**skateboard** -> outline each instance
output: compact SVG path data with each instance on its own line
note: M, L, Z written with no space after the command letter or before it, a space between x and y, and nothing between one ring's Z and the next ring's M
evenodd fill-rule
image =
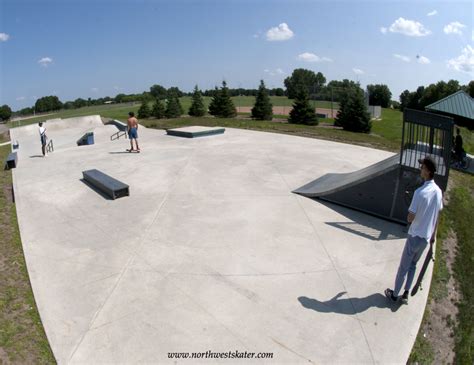
M127 152L132 153L132 152L136 153L140 153L140 150L130 149L126 149Z
M420 287L422 291L422 282L424 275L431 260L435 261L434 260L433 255L433 245L434 244L430 243L430 247L423 264L416 282L411 292L411 296L413 296L417 293Z

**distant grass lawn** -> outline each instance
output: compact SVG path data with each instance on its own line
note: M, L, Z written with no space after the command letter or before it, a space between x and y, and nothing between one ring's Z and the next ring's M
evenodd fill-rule
M383 109L382 114L382 120L373 122L372 134L355 133L346 131L339 128L331 127L333 123L333 119L319 119L321 125L317 126L310 126L268 121L259 121L248 119L233 119L206 117L197 118L185 117L173 119L149 119L145 121L140 121L146 126L161 129L175 128L194 125L211 126L217 126L255 130L289 134L315 138L319 138L357 144L395 152L399 152L401 141L401 135L402 115L399 111L387 109Z
M9 122L9 126L12 127L31 124L50 119L59 118L65 118L98 114L102 116L114 119L125 120L130 111L137 113L141 103L135 103L112 104L106 105L92 106L75 109L65 110L61 110L51 115L40 116L33 118L17 122ZM236 107L253 107L256 97L246 96L231 97ZM283 97L273 96L269 98L274 106L279 106L292 107L294 100ZM318 108L337 109L340 104L323 101L311 101L311 104ZM183 108L185 114L187 114L192 102L192 98L188 96L180 97L180 102ZM203 97L205 107L208 108L212 98L210 97ZM152 107L153 103L151 101L148 106Z

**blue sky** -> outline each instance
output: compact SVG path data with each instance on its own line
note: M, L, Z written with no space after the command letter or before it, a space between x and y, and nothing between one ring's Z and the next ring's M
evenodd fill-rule
M4 0L0 0L0 105L7 104L14 110L33 105L40 96L57 95L62 102L79 98L114 96L119 93L137 93L148 90L154 84L190 91L196 83L202 89L213 88L225 79L230 87L256 88L262 78L268 87L283 87L283 81L296 68L304 68L323 73L328 81L346 78L360 82L362 86L379 83L388 84L396 101L401 91L443 80L457 79L463 85L474 79L473 23L474 7L471 1L385 1L219 0Z

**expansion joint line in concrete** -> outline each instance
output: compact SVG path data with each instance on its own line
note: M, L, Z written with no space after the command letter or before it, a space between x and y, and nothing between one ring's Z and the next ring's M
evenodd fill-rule
M79 348L88 332L92 329L95 321L110 298L115 291L128 269L130 265L134 258L138 256L138 252L145 242L145 238L148 234L149 230L154 224L167 200L172 190L171 188L167 193L163 199L154 216L150 224L146 228L140 236L138 240L138 248L130 253L132 254L122 269L116 282L103 302L96 311L88 325L88 329L84 332L71 354L68 361L70 362ZM195 150L193 152L185 164L177 175L173 185L174 186L181 176L188 165L191 159L194 154Z
M348 291L344 283L344 281L337 267L320 237L317 231L309 217L306 211L302 205L299 199L300 197L297 195L294 196L306 217L313 230L314 234L318 237L319 241L324 249L334 269L337 274L341 284L343 287L345 292L348 293ZM352 299L348 297L355 316L360 327L361 331L363 335L372 360L372 363L376 363L367 337L361 322L362 322L358 315Z
M311 226L313 231L319 242L322 246L326 254L329 259L334 270L337 274L340 282L344 289L344 291L348 292L341 275L322 240L304 208L299 200L299 196L295 195L295 199L303 212L308 222ZM362 326L361 321L357 314L355 307L350 297L348 297L350 302L353 310L356 317L365 340L373 363L376 363L369 343L365 332ZM273 162L266 152L265 154L270 163L273 167L278 173L286 185L289 191L293 190L289 185L284 177L281 173L278 168Z

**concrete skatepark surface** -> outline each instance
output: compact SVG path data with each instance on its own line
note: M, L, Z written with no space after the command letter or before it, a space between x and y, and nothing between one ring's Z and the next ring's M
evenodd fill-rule
M202 359L193 362L240 363L405 363L417 334L426 302L432 264L425 279L425 289L410 299L409 306L391 305L383 295L383 290L393 285L406 234L403 226L328 203L321 203L290 192L328 172L348 172L364 168L393 154L351 145L284 135L226 128L225 134L193 139L168 136L165 131L138 128L141 154L128 154L129 141L122 138L111 142L108 137L118 130L92 120L78 119L66 128L46 126L49 137L58 142L54 153L42 159L37 126L11 129L12 139L20 142L18 167L13 170L15 195L21 236L31 282L45 330L56 358L60 364L129 363L175 363L167 354L173 352L240 351L273 353L273 359L220 360ZM81 181L83 170L98 169L130 186L130 196L114 200L106 199ZM92 129L96 137L94 145L77 147L74 143L83 133Z

